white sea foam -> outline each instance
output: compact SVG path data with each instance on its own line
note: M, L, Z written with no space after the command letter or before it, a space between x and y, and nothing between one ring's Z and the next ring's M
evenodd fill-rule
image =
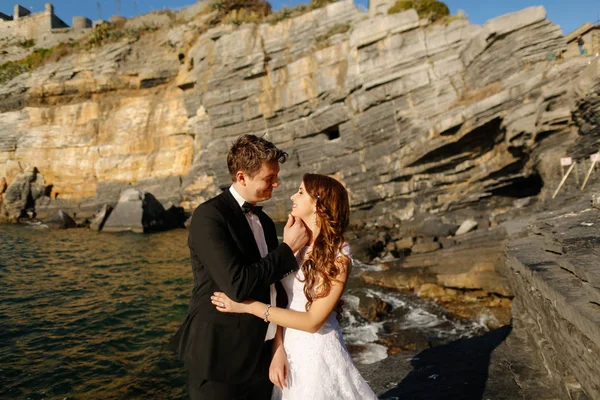
M444 317L441 317L431 313L423 309L419 308L411 308L410 312L405 316L405 322L401 326L405 328L413 327L424 328L431 328L439 325L448 320Z
M387 358L387 348L382 345L371 343L365 345L365 350L353 356L353 360L358 364L371 364Z
M392 306L393 308L404 307L408 304L397 295L392 292L386 292L370 289L366 290L367 295L378 298L384 301Z
M367 264L355 259L353 259L353 267L355 270L366 271L382 271L385 269L383 265L377 264Z
M343 296L344 304L344 311L350 311L351 310L356 311L358 308L360 301L360 300L357 296L350 294L346 294ZM346 312L344 313L344 317L345 319L347 313Z
M381 322L362 324L358 323L354 317L350 316L349 318L350 322L347 326L342 329L343 336L345 341L350 344L363 344L372 342L378 340L378 334L383 325Z

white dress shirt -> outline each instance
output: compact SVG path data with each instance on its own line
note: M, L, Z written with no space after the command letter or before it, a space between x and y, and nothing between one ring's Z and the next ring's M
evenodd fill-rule
M262 225L258 216L251 212L247 212L245 216L251 229L262 259L268 254L268 249ZM241 208L246 201L235 189L233 185L232 185L229 190ZM270 322L267 331L265 340L269 340L274 338L277 326ZM276 293L275 284L270 284L270 300L271 306L276 306Z

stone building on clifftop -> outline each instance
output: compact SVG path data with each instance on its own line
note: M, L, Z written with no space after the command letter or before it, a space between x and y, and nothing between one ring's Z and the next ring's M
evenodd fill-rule
M600 54L600 24L593 24L588 22L571 32L565 36L568 45L567 50L564 55L566 57L571 57L580 55L577 42L577 39L580 35L584 41L583 49L587 55L595 55Z
M43 39L49 34L73 30L80 30L92 27L92 22L89 18L79 16L73 17L72 28L57 16L54 14L54 6L50 3L46 3L44 11L33 13L21 5L15 4L12 16L0 12L0 39L10 39L15 38L27 40L39 40Z

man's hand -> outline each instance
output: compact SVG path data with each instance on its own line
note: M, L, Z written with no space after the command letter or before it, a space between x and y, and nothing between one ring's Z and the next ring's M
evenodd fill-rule
M289 215L288 220L284 228L284 241L292 250L295 253L304 247L308 241L309 238L307 230L302 220L298 218L295 218Z
M287 387L288 365L287 356L284 349L281 344L275 351L270 365L269 372L269 377L270 381L280 389L283 390L283 387Z

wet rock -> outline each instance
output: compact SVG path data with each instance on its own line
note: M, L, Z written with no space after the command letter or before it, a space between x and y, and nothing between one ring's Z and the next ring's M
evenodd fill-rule
M359 298L359 302L357 310L361 316L370 321L379 321L382 317L386 315L391 311L392 307L390 304L375 296L371 294L365 293L361 291L355 295Z
M475 229L478 225L477 221L473 219L468 219L463 222L458 229L455 234L455 236L458 236L463 235Z
M107 204L102 207L96 214L93 218L89 226L90 229L97 231L101 231L108 218L113 210L112 206Z
M170 205L166 210L162 218L163 222L163 230L166 230L180 228L185 228L185 223L188 217L183 208L175 205Z
M421 333L417 331L409 329L398 329L393 333L387 335L376 342L387 347L389 356L397 354L404 351L410 351L426 349L431 347L427 338Z
M144 192L134 189L126 189L121 195L118 204L108 217L103 227L102 231L107 232L113 232L132 231L138 233L145 233L161 231L183 226L186 218L181 208L177 207L165 210L161 203L150 193Z
M68 215L68 214L61 210L59 210L55 216L43 222L51 228L58 229L64 229L75 228L78 226L75 220Z

